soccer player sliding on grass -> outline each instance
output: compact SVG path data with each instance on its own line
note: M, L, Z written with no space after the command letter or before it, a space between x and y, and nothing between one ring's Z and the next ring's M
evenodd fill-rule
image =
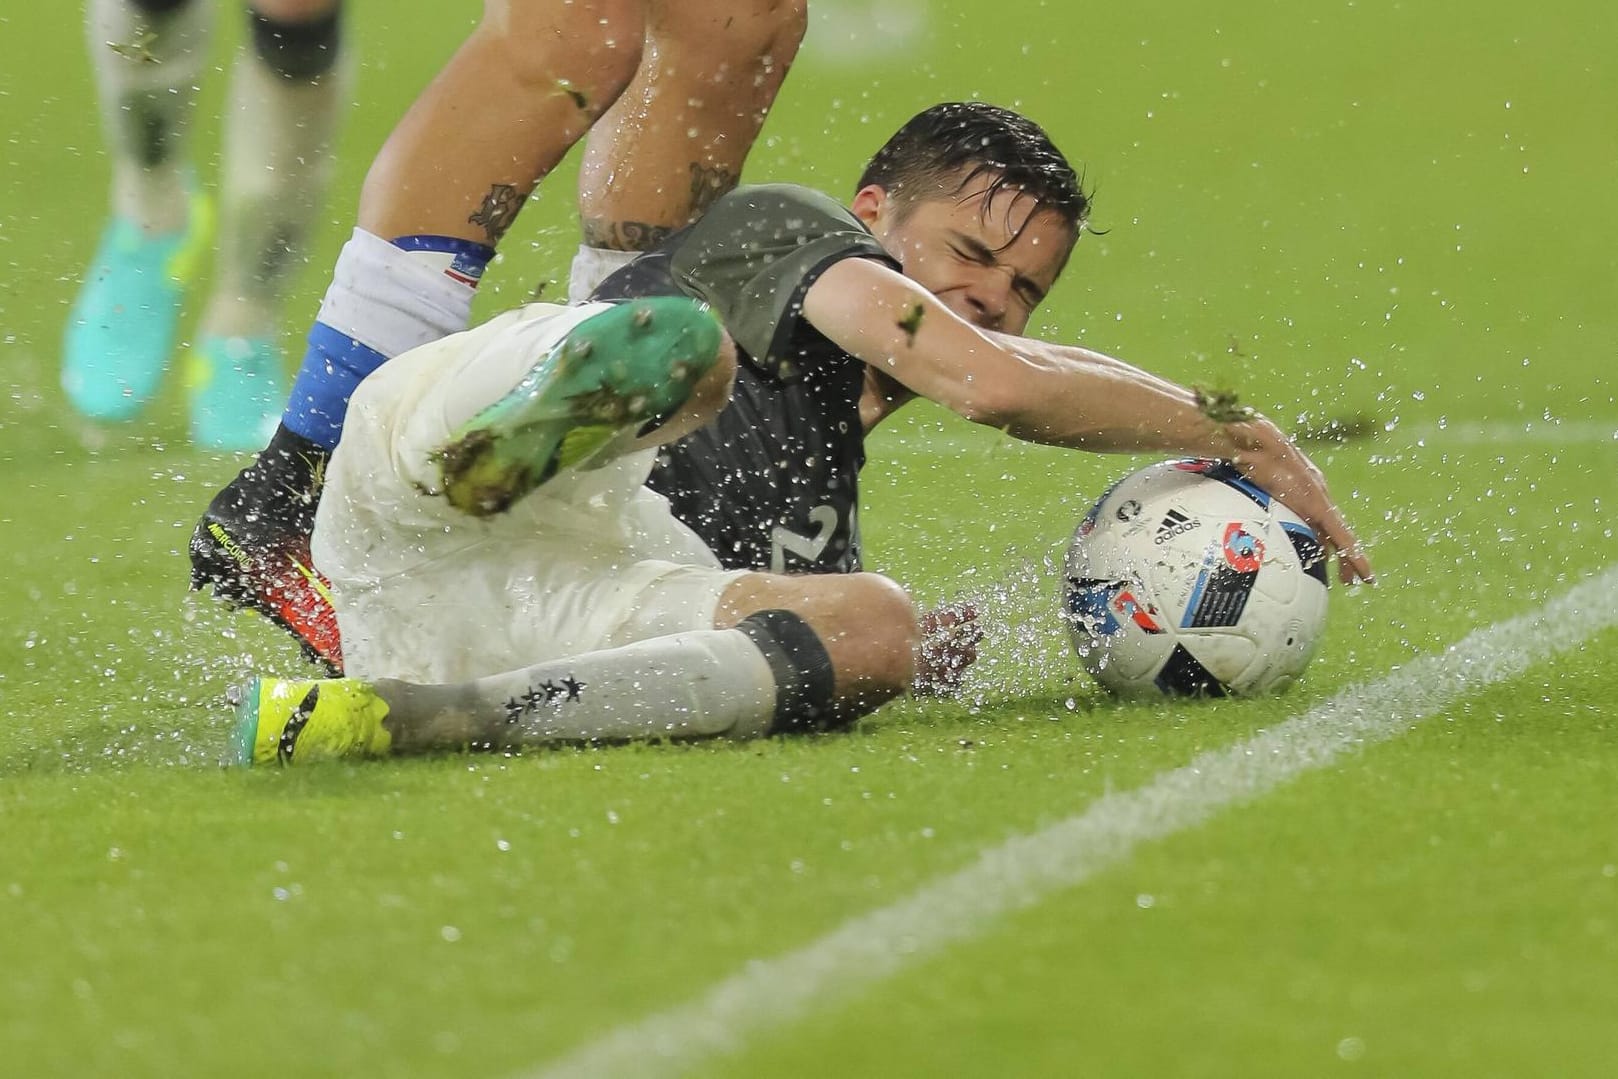
M858 570L855 494L864 431L916 395L1031 441L1094 451L1164 452L1226 459L1300 513L1339 554L1343 580L1369 579L1370 568L1312 464L1268 420L1243 414L1213 419L1194 392L1104 355L1016 337L1067 261L1088 209L1074 172L1038 126L1015 113L981 104L946 104L918 115L877 154L850 206L790 184L737 188L700 220L604 283L598 294L618 301L567 308L535 303L395 359L359 386L329 470L314 533L313 559L331 579L350 678L254 682L240 704L240 749L256 762L636 738L744 737L840 727L918 683L948 682L962 657L927 649L911 599L893 580ZM644 486L662 444L661 481L686 517ZM732 565L833 570L799 574L726 567Z

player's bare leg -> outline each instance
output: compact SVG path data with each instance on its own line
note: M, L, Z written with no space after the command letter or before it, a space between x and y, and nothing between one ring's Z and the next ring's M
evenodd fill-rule
M496 245L535 186L618 97L639 65L643 32L643 0L486 0L483 20L393 130L368 173L361 197L359 227L385 238L428 233Z
M712 201L736 185L744 163L795 56L805 30L807 0L721 0L700 4L654 0L649 5L642 62L629 88L588 135L578 182L582 245L569 280L569 299L582 300L609 272L697 218Z
M254 0L246 11L247 39L234 61L224 116L224 173L220 187L220 229L215 281L187 365L194 442L215 448L249 450L264 446L279 418L287 393L279 340L283 300L305 254L308 234L330 184L333 139L350 83L341 32L342 0Z

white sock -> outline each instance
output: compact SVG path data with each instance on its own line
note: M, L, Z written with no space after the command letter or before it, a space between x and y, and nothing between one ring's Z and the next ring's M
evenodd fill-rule
M176 232L186 226L188 205L187 142L199 79L205 67L215 5L209 0L192 0L168 15L147 16L125 0L89 0L86 22L88 46L113 168L112 203L114 215L131 220L153 234Z
M451 748L505 748L582 740L684 739L723 736L742 739L768 734L777 709L777 687L771 665L746 632L737 629L684 632L496 675L458 685L424 686L384 679L373 682L390 709L389 725L398 753Z
M235 59L225 118L225 142L216 287L202 321L202 333L223 336L276 336L282 304L290 280L302 265L308 234L329 187L332 169L331 148L349 83L347 63L339 63L330 73L313 80L289 79L270 68L251 48L242 48Z
M604 249L581 244L571 264L567 298L569 304L577 304L585 301L605 279L643 253Z
M340 253L317 320L388 358L468 328L475 289L435 269L431 261L406 250L358 227Z

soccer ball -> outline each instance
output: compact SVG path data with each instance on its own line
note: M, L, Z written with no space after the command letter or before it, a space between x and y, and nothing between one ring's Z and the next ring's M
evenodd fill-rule
M1254 695L1280 691L1292 683L1311 658L1324 626L1327 607L1326 558L1315 532L1290 510L1223 461L1185 460L1159 463L1125 477L1106 492L1080 523L1066 557L1066 615L1074 645L1083 664L1104 687L1124 695Z

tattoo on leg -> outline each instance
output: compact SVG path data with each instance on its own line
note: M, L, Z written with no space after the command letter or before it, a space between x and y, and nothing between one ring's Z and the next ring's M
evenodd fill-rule
M581 221L582 238L585 245L609 250L639 252L649 250L660 243L675 231L671 228L638 221L619 221L600 218L586 218Z
M489 246L495 246L511 226L528 196L519 193L514 186L507 184L494 184L477 211L468 217L468 221L485 229Z
M691 208L689 220L695 221L715 200L735 187L739 178L736 172L723 166L705 166L699 162L692 162L689 167L691 176L690 199Z

